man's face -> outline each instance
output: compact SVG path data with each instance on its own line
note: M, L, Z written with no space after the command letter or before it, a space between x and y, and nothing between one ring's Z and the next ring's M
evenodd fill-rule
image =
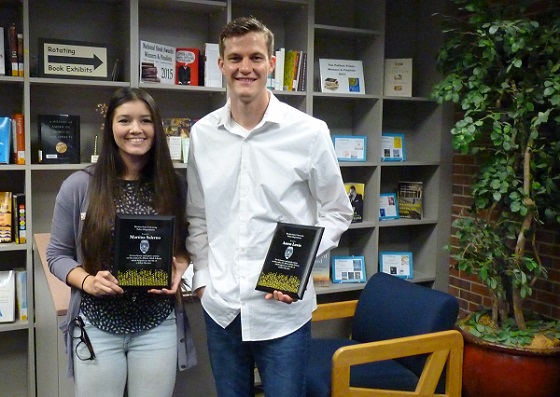
M224 55L218 62L221 69L226 79L231 99L238 99L244 102L251 102L260 95L266 92L267 77L274 69L275 63L275 59L269 57L264 33L254 32L250 32L242 36L231 37L225 40Z

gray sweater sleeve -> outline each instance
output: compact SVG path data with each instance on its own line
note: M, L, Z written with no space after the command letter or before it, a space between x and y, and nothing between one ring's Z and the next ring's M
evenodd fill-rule
M84 220L82 219L87 207L87 190L90 176L87 171L81 170L72 174L63 182L56 199L52 222L50 243L47 247L47 259L50 271L58 278L65 283L69 272L77 266L81 266L82 259L79 246L81 229Z

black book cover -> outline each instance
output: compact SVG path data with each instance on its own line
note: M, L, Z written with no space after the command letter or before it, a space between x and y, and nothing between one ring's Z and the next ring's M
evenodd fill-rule
M278 223L274 234L257 283L256 290L267 292L280 291L296 299L302 299L308 282L323 233L324 228L320 227L283 223Z
M40 144L39 155L39 162L45 164L58 164L65 163L76 164L80 163L80 116L60 114L61 115L39 115L39 140Z
M153 215L129 215L117 214L115 225L113 261L113 273L118 280L121 287L159 288L169 288L171 284L171 271L173 255L175 222L175 216Z

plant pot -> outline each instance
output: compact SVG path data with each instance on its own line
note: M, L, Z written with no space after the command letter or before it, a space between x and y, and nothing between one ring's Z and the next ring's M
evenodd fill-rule
M560 347L548 350L530 350L512 347L506 347L482 341L471 334L461 330L465 341L463 369L463 397L555 397L560 396Z

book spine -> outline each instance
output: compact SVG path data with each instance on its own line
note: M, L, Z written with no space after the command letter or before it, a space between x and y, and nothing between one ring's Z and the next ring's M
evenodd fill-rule
M20 165L25 165L25 143L24 120L24 115L20 113L12 114L12 118L15 122L15 128L13 132L14 136L13 135L14 148L13 152L14 154L14 158L13 163Z
M12 242L12 192L0 192L0 243Z
M292 50L286 51L286 57L284 65L284 90L288 91L292 91L293 87L293 82L295 65L296 55L296 51Z
M26 213L25 194L13 194L13 228L14 240L16 244L24 244L27 242L26 233Z
M5 117L0 117L0 163L5 164L9 164L10 160L11 152L10 148L11 144L12 125L12 121L10 117Z
M17 43L17 38L16 27L14 23L9 26L9 49L10 53L11 73L12 76L18 76L19 73L18 70Z
M298 87L299 69L300 71L302 55L301 57L301 51L296 51L296 55L294 63L294 76L292 82L292 87L291 91L297 91Z
M23 34L19 33L17 35L17 52L18 72L18 76L23 77L24 75L24 64L23 43Z
M284 87L283 80L284 73L285 55L285 48L281 48L275 52L276 57L275 78L275 89L279 91L283 91Z
M21 321L27 321L28 319L27 291L27 272L23 269L15 269L16 295L17 318Z
M5 47L4 43L5 39L4 32L4 28L0 26L0 75L6 75L5 60Z
M298 91L306 91L307 77L307 52L303 52L302 54L302 58L300 71L298 79Z

